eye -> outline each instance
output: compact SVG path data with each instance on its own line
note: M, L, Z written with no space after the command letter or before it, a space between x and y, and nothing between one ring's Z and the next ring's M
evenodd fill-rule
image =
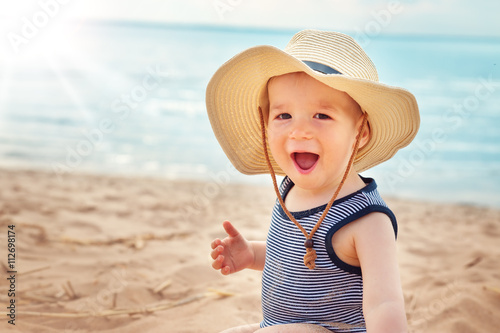
M283 113L279 114L276 118L282 120L291 119L291 115L288 113Z
M325 114L321 113L318 113L314 115L314 118L319 119L325 120L328 119L332 119L331 117Z

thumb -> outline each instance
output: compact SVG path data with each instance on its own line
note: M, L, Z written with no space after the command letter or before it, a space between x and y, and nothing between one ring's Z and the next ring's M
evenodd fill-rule
M223 224L223 226L226 232L230 237L235 238L233 237L238 237L240 234L236 228L228 221L224 221Z

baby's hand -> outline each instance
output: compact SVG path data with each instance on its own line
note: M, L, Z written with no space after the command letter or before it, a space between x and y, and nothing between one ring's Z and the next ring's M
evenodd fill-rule
M228 275L249 267L253 265L255 260L254 252L251 243L246 240L234 227L229 221L224 221L223 226L228 236L222 240L216 238L211 244L212 251L211 256L214 261L211 266L217 270L221 270L222 275Z

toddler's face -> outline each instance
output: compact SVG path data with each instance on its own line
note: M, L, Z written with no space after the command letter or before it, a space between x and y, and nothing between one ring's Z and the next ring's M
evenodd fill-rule
M293 181L297 186L310 190L328 190L340 182L348 162L354 146L358 129L362 121L362 113L360 107L348 94L330 87L302 72L297 72L274 77L268 83L269 108L268 129L268 137L270 150L275 160L281 168Z

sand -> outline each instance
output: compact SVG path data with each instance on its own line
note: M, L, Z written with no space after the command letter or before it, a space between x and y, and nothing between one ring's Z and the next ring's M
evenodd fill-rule
M225 278L211 268L209 256L211 239L224 235L220 223L227 218L249 239L265 239L274 197L271 186L231 185L220 182L173 181L144 178L126 178L77 174L60 179L48 172L0 170L0 294L1 314L0 331L44 332L218 332L226 328L260 321L260 272L244 271ZM399 259L410 332L498 332L500 325L500 211L492 208L410 201L386 198L399 220ZM15 225L15 297L8 296L10 284L7 263L8 225ZM15 326L8 323L7 308L13 298L16 306Z

